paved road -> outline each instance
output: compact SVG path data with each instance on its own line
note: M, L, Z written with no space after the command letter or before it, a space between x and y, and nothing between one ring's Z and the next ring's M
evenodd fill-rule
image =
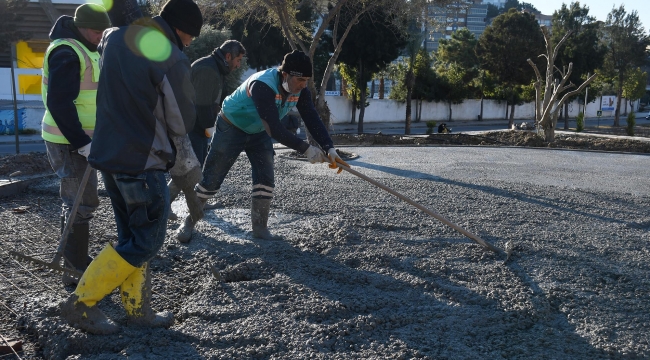
M448 126L455 133L464 132L489 131L507 129L508 125L508 120L488 120L484 121L456 121L446 122ZM364 133L404 134L404 122L387 122L385 123L364 123ZM45 146L40 135L21 135L20 140L19 153L36 152L45 152ZM16 154L15 138L11 135L2 135L0 138L0 155ZM358 124L340 123L332 126L330 130L334 134L339 134L344 133L353 134L357 134ZM613 126L613 118L589 118L586 123L586 127ZM425 134L427 129L425 121L417 123L412 123L411 130L411 135L421 135ZM636 119L637 125L643 125L650 124L650 120L644 119L645 113L639 115ZM533 120L518 119L514 123L531 122ZM573 120L569 121L569 128L575 128L575 121ZM558 129L564 129L564 122L559 122ZM303 130L298 136L302 139L306 138ZM620 125L625 126L625 120L622 116ZM438 125L442 122L438 120Z

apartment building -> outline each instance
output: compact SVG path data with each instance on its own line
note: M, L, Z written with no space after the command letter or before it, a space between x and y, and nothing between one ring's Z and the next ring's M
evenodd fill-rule
M429 19L432 24L427 27L427 36L425 42L427 51L433 51L437 50L440 39L449 39L454 31L463 28L467 28L478 38L483 32L487 25L487 5L480 0L471 1L465 0L460 0L452 3L444 7L430 6L428 15Z

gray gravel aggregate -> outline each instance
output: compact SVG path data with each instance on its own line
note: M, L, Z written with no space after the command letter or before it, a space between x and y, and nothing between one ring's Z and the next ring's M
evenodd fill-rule
M648 268L650 232L650 156L536 149L453 147L357 147L345 149L360 156L350 164L357 170L433 210L501 249L509 242L515 249L508 263L447 226L384 191L348 173L337 174L323 165L286 159L280 149L276 158L276 187L269 229L284 239L266 242L250 236L250 164L243 154L232 169L218 197L224 208L209 211L188 245L177 243L173 235L181 221L170 222L165 246L152 262L156 309L173 311L177 322L169 329L147 329L125 326L125 316L116 292L98 304L103 311L124 326L119 334L107 336L88 335L67 325L59 316L58 305L73 290L60 287L57 276L43 269L36 272L50 288L28 277L15 262L2 264L3 274L17 286L3 295L2 302L18 314L13 318L21 336L31 336L26 358L78 359L340 359L630 359L650 357L650 272ZM6 226L6 234L0 236L3 249L51 250L56 243L22 230L28 223L33 229L56 239L57 181L45 180L16 199L0 204L0 219ZM90 230L98 238L92 247L95 254L115 230L109 201L102 189L102 204ZM14 204L34 202L37 197L44 209L19 216L8 210ZM182 198L171 206L180 215L186 214ZM7 281L0 282L5 289L12 288Z

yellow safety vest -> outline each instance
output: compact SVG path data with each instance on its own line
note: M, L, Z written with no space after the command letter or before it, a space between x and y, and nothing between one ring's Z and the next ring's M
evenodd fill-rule
M70 46L80 58L80 91L78 96L74 101L77 110L78 116L85 133L92 137L94 131L96 119L96 99L99 76L99 66L98 62L100 57L97 52L92 52L85 47L82 43L74 39L57 39L50 44L46 52L43 65L42 99L46 109L42 123L42 138L47 141L60 144L70 144L70 142L64 137L53 118L47 107L48 78L49 74L48 63L48 59L51 52L57 47L63 45Z

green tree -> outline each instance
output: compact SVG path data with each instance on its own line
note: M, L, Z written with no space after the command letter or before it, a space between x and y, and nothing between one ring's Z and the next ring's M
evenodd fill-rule
M274 66L281 62L285 54L291 51L291 47L289 43L283 35L281 29L260 21L255 18L248 18L235 21L230 28L232 32L233 38L241 42L247 50L246 58L250 67L259 70Z
M614 126L620 126L620 112L623 87L630 71L636 67L644 65L648 55L646 47L650 45L650 38L646 33L639 19L637 12L633 11L628 14L622 4L618 9L614 8L608 15L603 30L604 35L603 39L608 49L605 59L604 71L615 78L617 101L615 113Z
M527 59L535 58L543 52L544 39L539 25L532 14L518 12L511 8L508 12L495 18L492 25L488 26L478 41L477 52L482 68L489 71L499 82L505 88L512 89L520 85L527 85L533 81L534 73L527 63ZM511 107L509 124L511 128L514 121L514 107L518 100L514 92L508 91L505 99Z
M414 76L415 80L412 94L412 98L416 100L416 118L415 122L421 121L422 115L422 104L424 100L431 101L435 99L435 87L437 79L436 74L432 66L433 59L425 49L421 48L417 55L414 67Z
M439 92L442 96L437 97L449 103L449 120L451 121L453 117L451 105L460 103L474 92L475 84L475 80L479 74L479 60L476 54L476 47L478 42L474 35L468 29L464 28L453 33L450 39L441 39L439 45L436 55L437 64L436 71L442 81L438 84L447 90L443 92Z
M347 41L343 44L341 53L338 58L339 62L356 69L356 86L359 90L359 104L366 104L366 83L372 79L372 75L382 69L399 56L399 51L406 43L404 38L391 24L395 22L391 15L382 11L376 11L372 15L366 14L359 19L357 24L353 27L347 36ZM363 120L366 106L360 106L358 122L358 133L363 134Z
M276 0L224 0L220 17L223 21L231 23L236 20L254 16L259 20L281 28L284 35L292 49L298 49L309 55L313 59L324 33L333 23L332 38L332 43L334 50L331 55L321 81L317 89L315 82L310 81L309 86L315 99L316 107L326 126L329 126L329 110L325 101L325 89L344 43L351 29L365 13L371 14L380 9L392 14L407 16L404 10L412 3L419 3L423 0L414 1L400 0L343 0L321 1ZM314 12L318 17L318 24L315 29L297 20L296 13L306 6L312 6Z
M18 31L16 28L17 23L23 20L23 19L18 13L28 5L29 1L27 0L0 0L0 53L10 49L13 42L20 40L26 40L31 38L31 33Z
M409 135L411 130L412 114L412 95L415 82L415 77L414 72L416 57L424 38L423 34L418 29L415 23L411 21L407 35L407 43L405 48L405 52L407 56L407 66L405 76L403 82L406 89L405 120L405 134Z
M634 101L642 98L646 93L646 84L648 77L648 73L643 71L637 67L636 69L630 70L628 75L623 86L622 96L628 100L630 104ZM627 101L626 104L626 108L625 112L627 112Z
M589 16L589 9L586 5L581 7L579 2L574 2L569 5L563 4L560 10L554 11L552 23L552 41L556 44L568 33L572 34L565 40L563 48L558 53L555 64L559 69L566 69L570 63L574 65L569 82L574 84L581 83L587 78L588 74L592 74L602 65L606 49L600 42L598 35L598 24L593 17ZM589 102L596 100L597 91L591 91L587 100ZM568 114L569 102L574 99L568 99L564 104L564 114ZM564 129L568 129L568 116L564 115ZM584 99L584 93L575 95Z

